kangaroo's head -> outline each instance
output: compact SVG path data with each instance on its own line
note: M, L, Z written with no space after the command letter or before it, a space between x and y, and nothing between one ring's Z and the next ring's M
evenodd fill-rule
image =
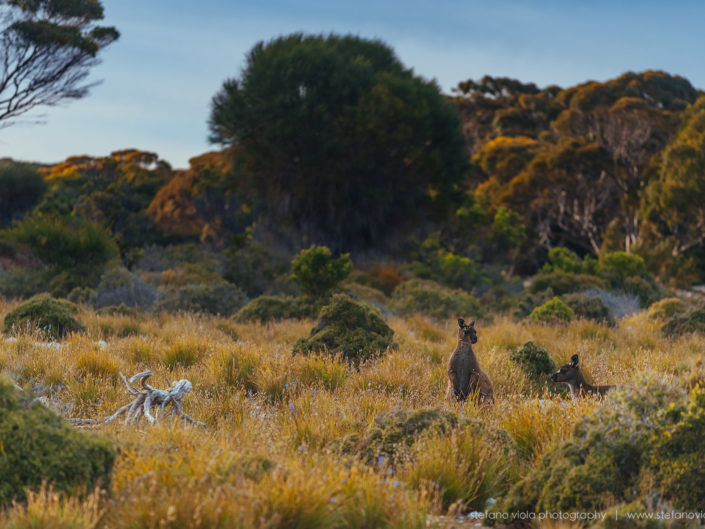
M571 357L571 361L563 366L550 377L553 382L560 382L574 384L577 382L580 376L579 363L579 359L577 353Z
M472 320L469 324L465 324L464 319L459 318L458 323L459 327L458 336L459 341L465 341L474 344L478 341L477 334L474 326L476 321Z

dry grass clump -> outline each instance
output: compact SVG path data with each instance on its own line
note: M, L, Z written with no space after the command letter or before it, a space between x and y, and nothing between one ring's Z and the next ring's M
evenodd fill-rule
M558 366L579 353L583 373L591 383L630 385L644 372L659 372L669 384L684 386L705 377L701 359L705 350L702 336L695 334L664 340L659 323L642 311L609 328L583 319L559 326L521 322L497 316L492 324L477 323L479 341L474 347L480 363L494 383L496 403L492 408L445 402L446 364L457 339L455 320L437 321L424 316L386 317L386 322L394 331L398 348L355 368L327 355L291 356L295 340L309 334L313 321L286 320L276 323L239 323L225 318L172 314L147 316L99 315L87 311L81 315L88 333L69 337L61 344L46 343L37 336L0 337L0 374L43 393L51 407L70 417L103 419L130 400L117 374L130 375L149 369L155 372L150 384L161 389L182 378L190 379L194 388L183 401L185 413L208 424L208 433L175 423L132 429L116 422L99 428L120 449L108 495L86 500L58 499L45 492L1 515L0 523L10 527L182 528L241 527L425 527L428 512L483 508L486 498L503 496L513 482L531 472L551 448L567 438L579 419L605 403L567 400L546 391L549 380L532 381L510 358L511 352L530 340L544 349ZM410 412L426 407L451 412L469 423L448 435L422 434L393 468L368 463L353 453L342 457L330 448L344 438L363 438L383 413ZM0 300L0 319L15 305Z

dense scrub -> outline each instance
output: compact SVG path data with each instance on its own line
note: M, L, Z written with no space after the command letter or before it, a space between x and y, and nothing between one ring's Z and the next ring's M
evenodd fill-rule
M68 333L86 330L73 316L79 310L75 305L65 300L57 300L45 295L37 296L18 306L5 316L3 331L8 334L13 333L32 332L37 330L42 334L57 339L64 337Z

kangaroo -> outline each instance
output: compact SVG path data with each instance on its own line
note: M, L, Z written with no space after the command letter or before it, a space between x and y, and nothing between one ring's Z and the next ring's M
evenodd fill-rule
M459 330L458 335L458 343L449 361L448 368L449 381L446 394L446 398L450 400L454 398L458 401L463 402L473 393L478 392L480 400L490 403L494 402L492 383L486 373L481 369L472 347L478 340L474 320L466 325L463 319L458 319Z
M554 382L559 382L568 385L572 396L584 396L590 394L604 396L607 392L615 387L614 385L591 385L586 382L579 368L579 359L577 353L571 357L571 361L562 367L549 378Z

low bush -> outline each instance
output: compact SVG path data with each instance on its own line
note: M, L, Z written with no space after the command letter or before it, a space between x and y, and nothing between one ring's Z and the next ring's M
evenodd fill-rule
M291 297L262 295L252 300L239 310L235 316L235 319L242 322L251 321L267 322L285 319L304 317L308 312L301 301L296 298Z
M239 248L226 251L224 263L224 278L239 286L250 297L256 297L271 291L272 286L278 278L287 274L290 267L289 258L281 253L275 252L273 248L254 241L251 241Z
M141 280L136 274L132 273L123 267L115 267L103 274L94 294L94 304L96 308L124 305L130 307L135 307L143 309L147 309L153 305L157 298L157 292L155 288Z
M593 275L569 273L561 273L555 272L546 274L544 273L537 274L529 287L530 293L537 293L542 292L550 288L555 295L559 296L565 294L582 291L595 288L607 288L609 284L606 280Z
M466 317L482 317L484 313L476 299L465 291L450 289L430 280L412 279L399 285L393 292L391 305L393 309L402 314L423 313L438 319L443 319L462 315Z
M614 283L623 283L629 278L646 276L647 272L644 259L639 255L622 251L617 251L613 252L603 252L600 256L598 264L598 270L599 274Z
M238 287L222 279L215 279L200 283L191 283L180 286L167 287L162 293L161 298L154 306L154 310L161 310L171 312L181 311L192 312L201 312L229 316L242 307L246 301L246 296Z
M358 455L366 463L380 466L392 466L397 463L398 458L403 454L420 438L420 433L433 431L440 433L447 433L456 428L462 422L457 413L437 408L421 408L413 410L401 410L393 412L384 412L376 417L374 423L363 436L352 435L336 440L330 445L333 451Z
M572 309L567 305L558 297L555 297L534 309L529 316L530 320L537 323L563 323L572 321L575 315Z
M294 353L320 353L324 352L333 355L341 355L346 361L357 364L384 352L392 343L394 332L374 310L364 304L357 303L345 294L336 294L332 299L330 303L322 308L317 324L312 330L309 337L299 339L294 346Z
M583 293L573 293L562 296L561 299L566 305L572 309L576 317L593 321L611 326L615 325L615 320L610 313L609 309L598 296L589 296Z
M651 304L648 309L648 314L650 318L660 320L666 320L678 315L682 314L688 310L689 305L681 299L676 297L669 297L658 301Z
M547 261L540 270L543 274L558 273L581 274L595 274L597 267L597 260L587 255L584 260L570 250L564 247L557 247L549 250Z
M513 350L510 354L510 360L522 367L532 380L537 381L544 379L556 370L556 366L546 350L538 346L533 341L529 341L517 349Z
M667 336L676 336L696 332L705 333L705 308L699 307L695 307L687 311L675 314L666 322L662 328L662 332Z
M85 327L78 322L73 316L79 308L67 301L54 299L46 295L39 295L18 306L7 314L4 321L4 333L16 333L37 330L49 337L55 339L61 339L68 333L85 331Z
M73 494L83 491L90 491L97 485L107 486L116 456L110 442L105 438L77 431L52 411L34 400L32 395L19 392L12 385L0 380L0 439L2 443L0 454L0 507L9 505L13 500L24 501L26 488L37 490L44 482L55 491Z

